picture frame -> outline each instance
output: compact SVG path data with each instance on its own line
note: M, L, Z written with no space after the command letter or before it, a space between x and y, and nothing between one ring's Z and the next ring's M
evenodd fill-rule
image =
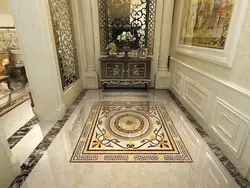
M140 49L139 58L146 58L148 53L148 48L142 48Z
M132 58L138 58L138 50L132 50Z
M234 59L236 55L238 45L246 17L249 0L239 0L235 1L231 19L225 44L224 49L218 49L202 47L182 44L180 42L181 33L183 24L184 15L183 15L186 5L184 0L180 0L180 4L178 10L180 13L177 18L178 20L177 29L175 37L175 42L174 49L177 53L199 59L210 63L219 65L224 67L231 68L233 64Z

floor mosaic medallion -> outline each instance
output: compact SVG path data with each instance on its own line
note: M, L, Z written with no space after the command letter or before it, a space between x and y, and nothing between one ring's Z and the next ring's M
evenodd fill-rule
M149 101L139 102L125 102L101 101L94 104L77 144L73 154L71 158L71 162L164 162L193 162L175 127L172 122L165 108L161 102L153 102Z

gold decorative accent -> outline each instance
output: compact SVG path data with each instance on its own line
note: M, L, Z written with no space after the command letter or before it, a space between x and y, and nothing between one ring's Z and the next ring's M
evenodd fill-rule
M79 79L79 72L78 67L76 47L75 40L73 23L73 19L71 3L69 0L49 0L50 11L53 28L54 35L60 69L62 84L63 89L65 90L71 86L75 82Z

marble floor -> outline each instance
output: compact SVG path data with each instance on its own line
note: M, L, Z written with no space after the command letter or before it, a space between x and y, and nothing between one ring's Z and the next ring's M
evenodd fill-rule
M110 90L103 92L96 90L90 90L75 102L72 108L69 109L63 119L57 122L41 123L38 122L12 149L13 154L17 157L21 165L22 172L9 187L34 188L110 188L126 187L133 188L148 187L161 188L165 187L178 188L229 188L248 187L235 182L235 177L232 177L226 168L219 160L186 116L171 97L168 92L163 90L146 92L142 91L114 91ZM193 163L161 163L160 164L150 163L71 163L70 159L83 129L92 107L96 101L161 101L165 107L184 144L192 158ZM10 129L8 135L12 135L14 131ZM26 121L33 117L26 117Z
M34 116L32 109L30 105L30 100L27 100L22 104L18 106L9 112L4 115L0 118L0 122L4 129L5 134L8 139L12 134L13 134L19 129Z

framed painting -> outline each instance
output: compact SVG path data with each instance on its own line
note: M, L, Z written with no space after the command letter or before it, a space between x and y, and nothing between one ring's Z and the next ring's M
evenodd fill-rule
M210 62L224 66L231 67L236 53L238 44L243 26L247 10L248 0L181 0L179 12L178 31L176 46L177 52Z

